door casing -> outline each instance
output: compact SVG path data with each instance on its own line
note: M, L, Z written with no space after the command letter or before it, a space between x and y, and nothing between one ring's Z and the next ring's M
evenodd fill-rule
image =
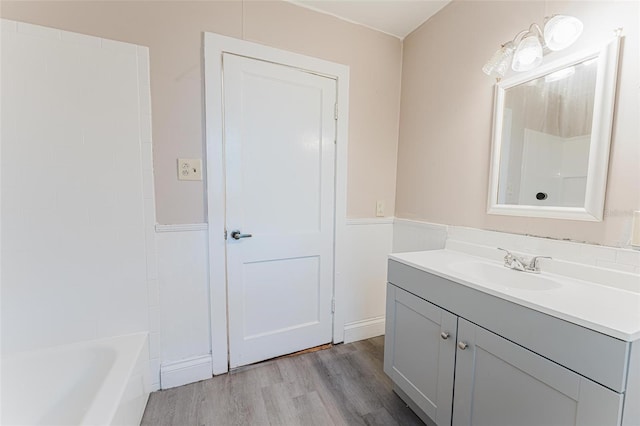
M344 65L212 33L204 32L204 68L206 147L207 204L209 259L209 295L212 371L214 375L228 372L228 328L225 225L225 168L223 134L224 118L222 71L222 56L224 52L297 68L337 79L337 100L335 192L334 265L334 291L335 309L333 323L333 344L344 341L344 320L345 308L343 304L347 262L346 253L346 219L347 168L349 89L349 67Z

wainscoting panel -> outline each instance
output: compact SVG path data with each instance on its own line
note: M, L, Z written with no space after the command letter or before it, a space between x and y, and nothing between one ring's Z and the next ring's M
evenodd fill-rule
M440 249L444 248L447 237L447 226L443 225L405 219L400 219L396 218L394 221L393 232L393 253L399 253L417 251Z
M156 225L159 261L159 279L160 321L159 340L160 362L158 374L161 378L161 385L163 389L204 379L211 376L210 338L209 327L209 302L207 244L208 233L206 224L193 225ZM200 361L208 357L209 362L194 362L194 358Z
M208 233L206 224L187 225L156 225L156 232L158 248L160 317L159 336L160 365L156 367L163 389L202 380L211 376L211 354L209 326L207 243ZM345 317L344 342L351 342L384 334L385 296L387 265L387 257L392 247L394 222L392 218L370 219L349 219L346 226L347 262L343 292L337 299L335 304L342 304Z
M344 343L377 336L384 334L384 323L386 292L387 256L391 252L393 237L393 218L367 218L365 219L349 219L347 223L348 269L342 301L338 299L336 303L344 303L345 324L344 329Z

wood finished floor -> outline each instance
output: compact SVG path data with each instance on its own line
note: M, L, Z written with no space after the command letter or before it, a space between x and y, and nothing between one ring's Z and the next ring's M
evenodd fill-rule
M172 389L151 393L141 425L173 425L177 426L206 425L307 425L424 425L421 421L392 390L392 383L382 370L384 337L376 338L335 346L326 350L273 360L243 368L233 372L200 382Z

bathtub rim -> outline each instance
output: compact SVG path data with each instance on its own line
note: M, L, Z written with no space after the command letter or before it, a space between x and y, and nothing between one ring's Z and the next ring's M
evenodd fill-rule
M145 331L126 334L103 338L80 341L5 354L1 356L2 364L15 360L26 359L30 362L45 362L51 358L89 349L106 349L115 352L114 361L104 375L100 377L95 394L87 408L79 417L81 425L106 425L112 422L121 406L131 379L135 376L136 370L140 369L141 377L147 376L149 365L148 345L149 341L149 333ZM146 382L142 380L143 394L148 398L149 392ZM0 367L0 397L5 385ZM55 368L54 364L49 368Z
M122 402L127 387L142 354L143 349L148 345L148 332L140 332L87 341L87 345L94 344L99 345L114 344L117 351L116 361L101 384L91 405L84 414L81 424L86 425L111 424ZM144 361L148 363L148 355Z

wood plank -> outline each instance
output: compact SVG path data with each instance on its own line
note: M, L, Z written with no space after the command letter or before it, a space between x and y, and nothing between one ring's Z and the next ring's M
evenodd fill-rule
M384 337L377 337L372 339L346 344L339 344L325 350L302 354L294 357L284 357L249 366L200 382L151 394L143 419L142 425L257 425L393 425L423 425L421 421L392 390L392 383L382 370Z

